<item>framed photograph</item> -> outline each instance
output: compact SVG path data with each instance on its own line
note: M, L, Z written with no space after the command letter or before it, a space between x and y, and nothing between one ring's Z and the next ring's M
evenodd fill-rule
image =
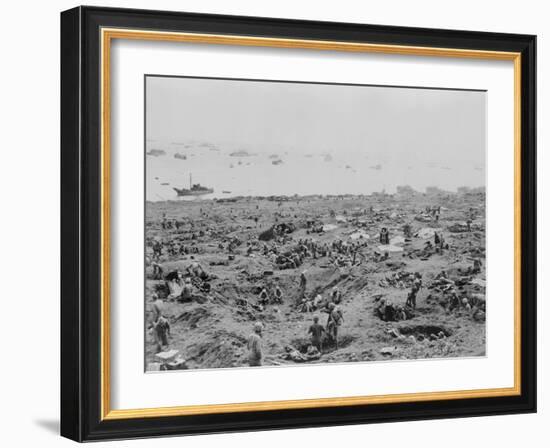
M89 7L80 7L61 13L62 327L61 434L78 441L536 412L536 277L535 36Z

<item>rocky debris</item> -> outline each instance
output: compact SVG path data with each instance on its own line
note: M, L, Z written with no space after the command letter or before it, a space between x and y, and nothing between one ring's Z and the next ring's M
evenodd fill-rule
M188 368L185 359L181 358L182 357L177 357L176 359L163 365L163 370L187 370Z
M173 350L175 349L163 352L158 352L155 356L159 362L164 363L170 362L174 360L178 354L180 350Z

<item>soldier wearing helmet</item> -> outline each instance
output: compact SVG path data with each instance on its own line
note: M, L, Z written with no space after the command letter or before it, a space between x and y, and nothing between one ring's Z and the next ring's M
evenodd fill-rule
M262 339L261 341L263 326L261 322L256 322L254 325L254 331L250 335L248 339L249 361L249 366L261 366L263 357L262 350Z

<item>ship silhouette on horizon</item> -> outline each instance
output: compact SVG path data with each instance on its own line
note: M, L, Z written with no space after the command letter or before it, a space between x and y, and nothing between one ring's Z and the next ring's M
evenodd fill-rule
M194 184L192 182L192 176L190 173L190 182L189 180L190 185L189 189L184 188L180 188L172 187L176 192L178 197L193 196L200 196L213 193L214 189L200 185L200 183Z

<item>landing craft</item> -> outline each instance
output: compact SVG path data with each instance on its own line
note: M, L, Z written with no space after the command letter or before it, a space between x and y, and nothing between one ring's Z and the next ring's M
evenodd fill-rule
M213 193L214 189L202 186L199 184L193 184L191 174L190 177L190 188L188 189L183 188L181 189L174 187L173 188L177 193L177 197L194 196L200 196Z
M157 157L166 155L166 153L164 150L158 149L152 149L146 153L147 155Z

